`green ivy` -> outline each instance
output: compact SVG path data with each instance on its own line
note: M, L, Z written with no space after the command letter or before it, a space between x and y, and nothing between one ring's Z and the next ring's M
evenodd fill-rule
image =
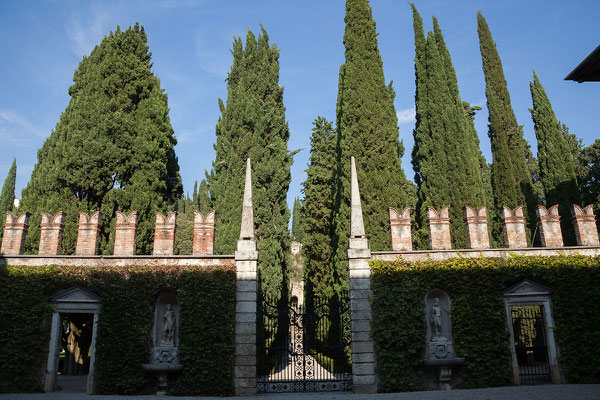
M154 303L161 292L170 291L177 294L181 309L179 330L180 356L185 368L177 380L172 384L173 392L184 395L227 395L233 393L234 326L235 298L235 271L230 267L199 268L195 267L72 267L57 266L37 267L11 267L1 266L0 274L0 392L28 392L41 390L39 379L47 355L51 313L52 309L47 298L59 290L78 285L95 293L101 298L96 347L95 381L97 393L135 394L148 393L153 389L153 376L141 370L141 364L149 362Z
M392 262L373 261L373 311L372 332L377 348L380 389L387 392L423 389L423 376L426 328L424 314L424 299L428 291L437 288L446 291L452 301L452 331L455 349L466 361L459 371L462 378L461 388L500 386L511 384L512 372L509 339L502 293L511 286L526 278L552 288L552 309L555 325L555 341L560 350L559 362L568 383L600 383L600 350L594 345L600 341L600 316L594 304L600 289L600 257L561 256L557 257L514 257L508 260L479 258L475 259L458 258L440 262L434 261L411 263L400 260Z

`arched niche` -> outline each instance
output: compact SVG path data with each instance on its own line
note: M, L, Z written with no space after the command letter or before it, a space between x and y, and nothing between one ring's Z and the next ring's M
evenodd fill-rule
M427 293L424 300L425 304L425 313L427 329L427 342L429 342L436 337L441 337L447 339L448 341L452 341L451 332L451 302L449 297L446 292L440 289L434 289ZM439 332L434 332L434 319L439 318L441 326ZM436 304L436 298L437 300L437 307Z
M163 292L158 297L155 304L153 331L153 347L178 347L179 343L179 316L180 309L178 300L176 294L169 292Z

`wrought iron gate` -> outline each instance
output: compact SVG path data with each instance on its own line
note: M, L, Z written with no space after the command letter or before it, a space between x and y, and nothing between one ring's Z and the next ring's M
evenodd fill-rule
M346 295L344 299L324 301L316 298L309 306L308 310L293 303L291 305L270 299L259 300L257 343L258 369L257 392L297 392L342 391L351 389L352 381L350 355L350 324L349 301Z
M548 353L546 333L542 308L540 305L525 305L521 306L512 306L511 311L515 348L519 368L520 384L540 384L551 383L551 376L548 358Z

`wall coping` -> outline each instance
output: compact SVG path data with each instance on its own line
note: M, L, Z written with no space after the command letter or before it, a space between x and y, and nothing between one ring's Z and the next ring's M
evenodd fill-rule
M200 266L233 265L235 261L234 255L171 255L167 256L139 255L124 256L104 255L53 255L49 256L45 255L10 255L0 254L0 265L19 266L36 266L53 265L76 266L143 266L147 265L162 266Z
M493 257L508 258L515 255L524 256L547 256L570 255L580 255L591 256L600 255L600 246L567 246L563 247L539 247L517 248L474 249L423 250L403 251L372 251L371 260L394 261L399 258L408 261L441 260L445 260L461 256L466 258L487 257Z

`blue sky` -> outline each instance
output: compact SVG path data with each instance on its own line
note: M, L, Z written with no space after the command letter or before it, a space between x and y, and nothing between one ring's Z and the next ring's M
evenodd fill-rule
M66 0L27 2L0 0L0 163L0 181L6 176L14 156L17 160L17 198L26 185L37 158L37 151L56 124L69 101L67 92L78 64L108 32L118 25L124 28L138 21L146 28L154 65L153 70L160 78L169 100L171 122L179 142L176 149L185 191L191 191L195 180L201 180L214 159L215 125L219 116L217 99L226 97L225 79L232 60L230 52L233 36L245 35L247 27L258 33L260 23L266 28L272 41L280 48L280 84L285 87L284 100L291 133L289 150L302 149L295 157L288 200L290 207L295 196L300 196L309 155L312 121L319 115L334 120L339 65L344 61L343 34L344 1L340 0L238 0L224 1L202 0L144 0L95 2ZM478 1L416 0L415 4L423 17L426 30L431 29L431 15L438 18L457 73L462 99L484 107L475 118L484 156L491 162L485 103L485 87L476 29L476 11L481 10L487 20L501 57L515 113L535 154L537 146L530 114L531 101L529 83L534 68L550 98L557 117L588 145L596 139L600 120L597 103L600 87L597 83L576 83L562 79L598 45L597 24L600 4L597 0L572 2L543 0ZM414 120L414 51L411 10L404 0L371 0L386 79L394 82L400 134L406 149L403 162L405 172L411 180L414 174L410 161Z

